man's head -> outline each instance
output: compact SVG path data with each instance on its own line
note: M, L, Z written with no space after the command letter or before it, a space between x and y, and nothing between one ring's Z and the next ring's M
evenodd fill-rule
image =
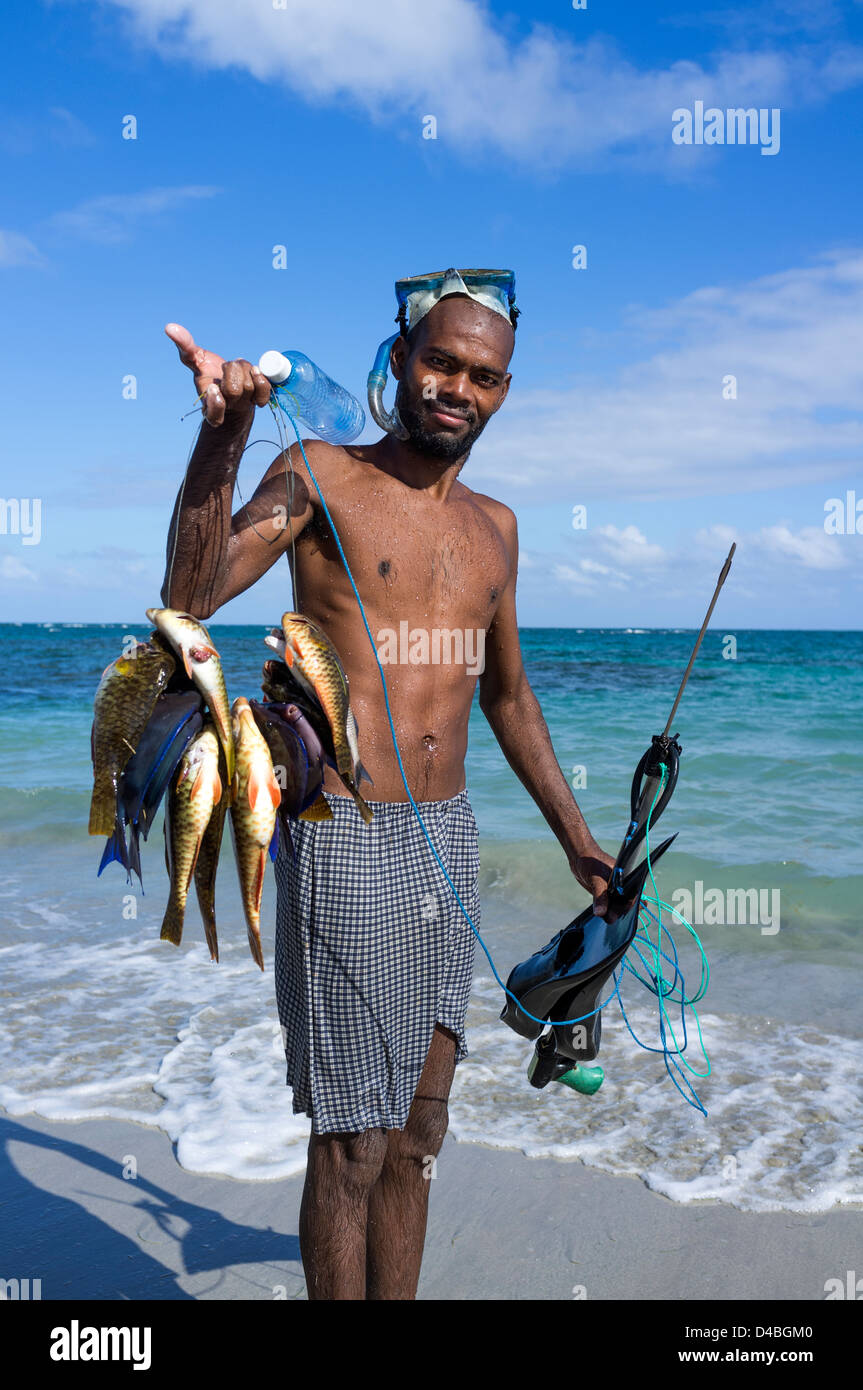
M514 330L506 318L463 294L451 294L438 301L407 334L393 344L390 361L392 374L397 381L396 407L409 436L407 446L427 456L449 462L465 457L487 423L506 398L511 378L507 369L514 346Z

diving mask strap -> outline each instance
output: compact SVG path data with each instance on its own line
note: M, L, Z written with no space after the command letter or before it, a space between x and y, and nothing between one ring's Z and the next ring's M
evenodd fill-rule
M397 332L380 344L371 370L367 380L367 392L369 409L373 418L380 428L400 439L406 440L410 436L400 418L396 404L388 413L383 404L383 394L386 384L392 346L401 335Z

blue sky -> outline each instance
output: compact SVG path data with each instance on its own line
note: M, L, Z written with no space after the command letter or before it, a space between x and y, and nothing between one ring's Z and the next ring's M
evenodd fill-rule
M863 534L826 534L825 503L855 492L863 531L863 234L861 182L863 5L775 3L702 11L680 4L519 4L410 0L286 2L279 10L261 0L116 0L19 7L5 25L17 96L0 100L4 422L0 497L42 501L38 545L7 508L0 543L0 614L4 620L136 621L159 596L169 515L196 428L190 379L161 329L175 319L222 355L257 358L266 347L299 347L360 396L377 343L392 331L394 278L454 264L513 266L521 311L511 396L468 460L463 481L510 504L520 520L519 614L523 625L695 626L732 537L739 549L720 615L724 627L861 627ZM778 153L765 155L758 144L674 144L671 113L703 107L780 110ZM290 593L286 564L220 611L217 621L275 621ZM273 451L262 444L244 460L239 483L248 496ZM572 246L587 246L587 269L572 269ZM272 268L275 244L288 247L288 269ZM573 506L587 507L587 528L572 529ZM437 117L437 139L421 138L426 115ZM137 118L137 139L121 138L127 115ZM736 377L737 399L722 399L725 377ZM136 377L137 398L122 399L126 376ZM265 414L254 437L273 435Z

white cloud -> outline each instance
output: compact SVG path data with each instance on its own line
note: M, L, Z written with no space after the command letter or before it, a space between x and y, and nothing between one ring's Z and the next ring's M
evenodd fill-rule
M621 570L605 562L609 536L594 528L579 533L576 543L580 555L576 561L560 552L543 553L534 549L534 564L523 588L522 601L543 598L552 582L595 596L627 587L639 600L692 601L695 583L699 602L706 604L732 541L738 542L725 601L747 601L759 608L765 596L781 593L786 601L794 594L810 598L817 581L833 603L840 592L850 594L863 583L863 539L857 536L829 535L817 526L804 526L796 530L784 521L747 532L718 523L679 539L673 549L652 544L634 527L626 527L641 538L630 542L629 552L615 551ZM652 553L652 563L640 569L631 557L643 549ZM816 580L813 570L821 572L824 580Z
M559 583L569 584L582 589L591 591L610 588L621 589L630 583L630 577L625 573L585 557L579 560L575 565L558 563L553 563L551 567L552 578Z
M739 285L703 287L658 311L630 310L625 323L628 344L642 347L643 356L610 380L583 374L567 389L519 389L516 352L513 386L501 416L505 429L493 422L471 456L471 484L495 495L503 478L512 490L511 503L540 489L544 500L583 500L617 494L626 499L735 493L830 479L859 465L863 450L863 251L824 254L815 266L799 267ZM723 399L723 381L736 378L737 399Z
M26 237L17 233L0 229L0 268L28 267L39 268L46 264L45 259L34 244Z
M46 224L52 231L100 243L114 243L126 240L139 224L181 207L189 201L213 197L221 191L218 187L190 185L174 187L157 187L134 194L102 195L84 201L71 209L53 214Z
M577 15L567 8L558 27L537 24L525 38L509 39L504 25L475 0L438 0L422 7L413 0L378 0L367 6L348 0L287 0L277 9L267 0L111 0L127 15L136 34L166 56L217 69L240 68L263 82L283 84L311 101L348 104L379 120L413 120L418 140L421 116L436 115L439 139L462 149L502 151L525 164L563 164L618 150L629 155L635 145L650 145L678 167L692 159L694 150L671 146L671 111L696 99L718 106L786 106L822 100L863 80L863 50L831 40L817 46L718 53L708 67L686 59L664 68L640 69L605 38L582 39Z
M795 536L786 524L763 528L756 539L768 553L797 560L806 569L828 570L844 568L847 562L842 544L843 538L827 535L822 528L805 527Z
M12 581L26 580L35 581L38 577L36 573L23 564L16 557L6 555L0 561L0 578Z
M662 546L649 543L643 533L635 525L628 525L621 530L612 524L598 528L598 535L602 538L606 551L623 562L638 567L651 567L664 562L665 552Z

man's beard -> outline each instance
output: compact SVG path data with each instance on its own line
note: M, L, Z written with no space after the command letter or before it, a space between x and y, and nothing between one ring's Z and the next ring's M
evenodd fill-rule
M457 436L448 431L431 427L424 412L416 411L409 403L404 381L399 381L397 389L395 403L401 420L409 435L407 443L419 453L433 458L452 462L466 456L485 427L485 422L481 422L472 414L464 417L468 422L473 420L466 434Z

